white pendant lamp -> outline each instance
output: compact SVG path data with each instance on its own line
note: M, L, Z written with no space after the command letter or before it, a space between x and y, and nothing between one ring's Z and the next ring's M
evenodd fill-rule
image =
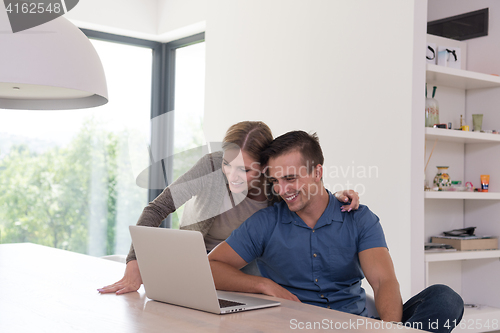
M101 61L88 38L75 26L64 17L60 17L36 27L23 31L12 33L5 7L0 2L0 109L47 110L79 109L99 106L108 103L108 96L105 76Z

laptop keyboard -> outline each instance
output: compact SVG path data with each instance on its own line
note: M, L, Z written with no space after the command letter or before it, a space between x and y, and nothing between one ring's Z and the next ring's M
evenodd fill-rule
M241 305L245 305L246 304L227 300L222 299L218 299L220 308L224 308L228 307Z

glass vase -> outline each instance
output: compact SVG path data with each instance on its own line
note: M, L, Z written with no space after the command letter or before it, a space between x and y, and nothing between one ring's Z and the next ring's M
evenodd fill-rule
M435 123L436 124L439 124L439 105L437 100L433 98L426 98L425 119L425 126L428 127L433 127Z

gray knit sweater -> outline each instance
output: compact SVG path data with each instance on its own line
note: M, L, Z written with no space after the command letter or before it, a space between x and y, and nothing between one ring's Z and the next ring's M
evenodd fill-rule
M188 171L165 189L161 194L144 208L143 212L139 218L137 225L154 227L158 227L165 218L185 203L186 204L180 224L180 229L195 230L200 231L204 236L208 233L213 223L216 216L220 214L222 203L229 190L222 169L223 152L216 152L204 156ZM131 260L137 259L132 245L130 251L127 257L127 263Z

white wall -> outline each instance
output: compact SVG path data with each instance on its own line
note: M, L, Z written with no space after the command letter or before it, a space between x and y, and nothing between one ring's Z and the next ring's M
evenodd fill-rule
M296 0L252 1L219 0L210 2L203 0L104 0L84 0L65 16L80 27L165 42L204 31L206 20L207 62L205 132L209 140L220 140L229 125L242 120L262 120L268 123L276 136L295 129L318 132L325 153L327 173L324 184L333 189L350 186L363 193L361 199L381 218L401 286L403 296L406 300L423 286L423 254L421 241L423 233L423 201L421 193L423 154L423 113L413 111L423 109L423 99L420 95L424 83L425 63L415 60L425 53L425 32L426 1L383 0L375 2L360 0L351 1L329 0L303 1Z
M165 42L185 37L205 31L205 24L207 0L83 0L72 10L64 16L79 27L127 36Z
M159 35L159 41L166 42L188 36L205 31L205 22L207 13L208 1L206 0L158 0L158 27L157 32Z
M65 15L65 17L81 28L86 28L106 32L120 34L133 37L144 37L156 34L157 30L157 0L143 0L139 1L133 0L83 0L78 3L76 7Z
M333 1L329 0L305 1L276 0L271 2L262 0L248 1L217 0L212 2L207 12L207 53L205 131L208 141L221 140L224 132L233 123L244 120L263 120L273 129L275 136L297 129L317 132L324 150L326 171L325 184L331 188L338 185L356 184L359 191L365 191L361 198L381 219L405 300L414 292L411 285L411 274L423 275L423 256L410 257L412 247L422 247L422 243L412 243L411 212L422 214L423 202L419 213L411 205L411 186L418 182L421 199L422 175L411 178L412 160L420 169L423 162L423 125L412 128L412 108L423 108L423 95L413 104L414 95L422 91L424 85L425 21L425 2L392 0L376 1ZM422 62L416 67L421 74L414 77L414 58L421 52L414 50L414 36L422 48ZM420 143L412 147L412 130L422 132ZM357 172L374 167L378 172L364 178ZM414 32L415 16L423 31ZM342 177L340 168L349 173L346 177ZM339 177L334 177L335 166L340 172ZM413 268L410 258L418 263ZM420 85L414 89L414 79ZM422 224L414 230L423 229Z
M427 1L415 1L413 15L414 13L413 48L413 81L412 90L411 147L410 145L411 153L410 204L411 226L411 243L410 247L411 255L410 259L411 267L411 295L418 293L425 287L425 277L424 250L422 242L424 235L424 199L422 193L422 168L424 165L424 147L421 143L425 141L424 129L425 101L422 89L425 82L426 70L425 56L426 42Z

